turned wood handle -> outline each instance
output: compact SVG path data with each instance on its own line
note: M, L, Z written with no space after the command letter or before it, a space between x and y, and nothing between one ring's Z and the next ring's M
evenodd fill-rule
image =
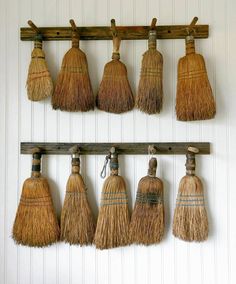
M190 27L194 27L192 26L196 25L197 21L198 21L198 17L194 17L191 22L190 25Z
M28 20L28 24L36 33L40 33L40 31L38 27L30 20Z

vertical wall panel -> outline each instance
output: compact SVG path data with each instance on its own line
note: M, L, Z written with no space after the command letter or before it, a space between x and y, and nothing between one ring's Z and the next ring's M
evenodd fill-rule
M1 35L0 50L0 236L0 282L4 284L16 284L102 283L143 283L175 283L230 284L236 281L235 263L236 227L234 219L236 195L234 190L236 183L234 178L236 153L235 147L236 135L235 92L236 40L235 1L203 0L192 1L182 0L135 0L131 1L59 0L44 1L29 0L17 1L0 1L0 31ZM212 155L197 157L197 173L203 181L209 218L210 234L208 240L201 244L188 244L172 237L172 223L179 180L185 173L185 156L158 156L158 175L164 180L166 220L166 231L164 239L158 246L145 247L132 245L128 247L105 251L95 250L94 246L86 247L71 246L61 243L42 249L35 249L16 246L11 238L12 227L24 180L30 175L31 157L19 153L20 141L76 142L149 141L211 141ZM161 114L148 116L135 109L131 112L119 115L109 114L97 110L84 113L69 113L52 110L50 99L35 104L28 100L25 85L33 42L20 42L19 27L26 25L28 19L32 19L38 26L69 26L69 19L73 18L77 25L110 25L110 18L115 18L118 25L149 25L153 16L158 18L158 24L188 24L195 15L199 17L199 23L210 24L210 35L208 39L196 40L196 50L204 55L209 77L217 104L217 114L215 120L185 123L177 121L175 115L175 106L177 67L178 59L185 54L184 40L158 40L157 45L164 58L164 106ZM64 198L67 180L70 173L70 156L48 156L43 158L43 174L48 178L56 210L59 218ZM112 41L81 41L81 49L86 51L94 94L96 96L101 80L105 63L111 60L112 48ZM81 158L81 173L88 188L88 197L94 213L97 219L103 181L99 176L104 160L104 156L87 156ZM134 205L138 181L147 171L148 156L120 156L120 173L126 179L130 210ZM142 54L147 50L147 41L122 41L121 46L121 59L127 66L129 81L135 95L137 91L140 73ZM69 40L64 42L44 42L44 48L50 72L55 82L63 56L72 44Z

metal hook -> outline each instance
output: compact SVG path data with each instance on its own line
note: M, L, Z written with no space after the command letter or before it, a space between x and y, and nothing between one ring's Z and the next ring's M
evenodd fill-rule
M199 153L199 149L195 147L189 146L187 149L187 151L194 154L198 154Z
M113 158L112 157L112 155L114 155L116 151L115 147L114 146L110 148L109 153L105 158L104 164L102 170L100 174L101 178L105 178L106 176L106 170L109 159Z
M76 145L72 146L69 150L69 151L71 154L72 158L79 158L80 154L80 149L78 145Z

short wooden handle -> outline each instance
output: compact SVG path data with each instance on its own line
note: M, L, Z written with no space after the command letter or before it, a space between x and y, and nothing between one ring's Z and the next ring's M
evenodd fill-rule
M28 24L36 33L40 33L40 31L38 27L30 20L28 20Z
M153 18L150 26L150 29L153 30L155 29L157 21L157 18Z
M69 21L72 27L73 32L74 31L77 31L78 33L77 27L73 19L69 19L71 20Z

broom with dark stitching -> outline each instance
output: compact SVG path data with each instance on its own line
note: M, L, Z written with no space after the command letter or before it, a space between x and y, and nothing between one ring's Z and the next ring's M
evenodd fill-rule
M187 30L188 35L186 38L186 55L179 60L178 65L178 79L177 84L176 107L176 111L177 119L181 121L185 121L200 120L210 119L214 117L216 112L216 107L209 80L208 79L207 72L204 59L202 55L195 53L194 37L193 36L194 30L194 26L199 18L195 17Z
M136 106L142 111L146 113L151 114L159 113L162 109L163 93L163 85L162 81L163 67L163 56L156 48L157 32L155 26L157 19L153 18L150 29L149 34L148 45L148 49L143 55L142 64L137 96L136 97Z
M128 201L126 189L126 185L123 177L119 176L118 173L119 164L118 163L118 155L114 147L112 147L109 154L106 158L106 162L104 166L103 170L106 169L106 164L110 158L110 175L105 181L103 186L102 193L100 208L98 217L96 230L95 234L94 243L98 249L106 249L113 248L121 246L126 246L129 242L128 234L129 230L129 226L130 218L128 207ZM102 170L101 177L102 176L103 172Z
M46 178L42 177L40 172L41 168L41 150L35 147L32 151L33 156L31 177L24 182L20 201L14 223L13 228L13 239L17 242L15 243L33 247L40 247L47 246L58 241L60 233L58 223L53 205L48 182Z
M129 233L130 242L133 243L147 245L155 244L159 243L162 239L164 235L165 220L164 211L163 182L156 176L157 162L156 158L152 157L149 161L148 175L144 177L139 181L138 188L135 205L131 218ZM151 153L155 153L156 149L152 146L148 149L150 149Z
M121 40L117 32L115 25L115 21L113 18L111 21L111 27L113 39L113 47L112 60L105 65L102 80L100 84L98 94L96 100L98 109L108 112L115 113L123 113L133 109L134 105L134 97L128 80L127 71L125 64L120 61L120 56L119 49Z
M54 93L52 97L52 105L54 109L58 109L66 111L80 111L85 112L94 109L95 100L92 89L89 75L87 59L85 54L79 47L79 35L78 30L73 20L71 18L70 23L72 27L72 46L67 52L64 56L62 63L61 69L57 78L56 83L55 89Z
M173 224L173 232L174 236L186 241L193 241L200 242L206 240L208 236L208 220L204 202L204 197L203 186L201 181L195 174L195 154L199 152L198 148L193 147L189 147L187 152L186 171L186 176L183 177L180 182L174 215Z

